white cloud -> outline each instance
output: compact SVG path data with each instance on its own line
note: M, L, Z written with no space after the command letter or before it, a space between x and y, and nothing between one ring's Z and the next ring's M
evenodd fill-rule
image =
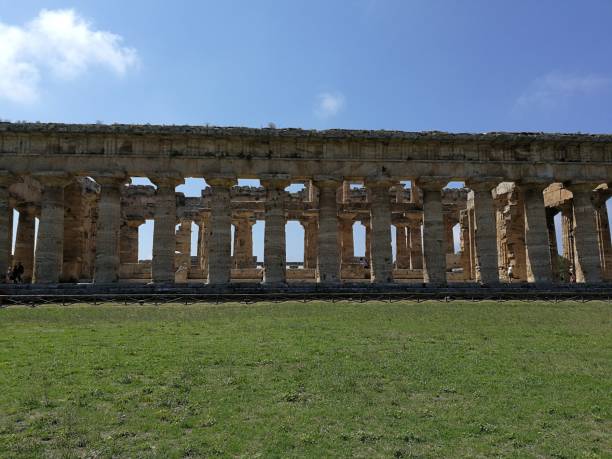
M329 93L325 92L318 95L315 110L316 115L322 118L328 118L337 115L343 108L345 104L345 100L344 96L340 93Z
M550 74L540 77L533 81L528 89L517 99L516 104L517 108L536 108L544 110L554 109L574 97L598 94L607 90L612 87L612 78L596 75L584 75L580 76L555 73Z
M121 77L137 63L137 54L134 49L121 46L122 37L107 31L99 31L92 28L92 24L81 17L74 10L42 10L34 19L22 26L14 26L0 22L0 97L16 102L30 103L38 100L40 83L45 77L47 72L60 79L71 80L86 72L89 68L96 65L107 68Z

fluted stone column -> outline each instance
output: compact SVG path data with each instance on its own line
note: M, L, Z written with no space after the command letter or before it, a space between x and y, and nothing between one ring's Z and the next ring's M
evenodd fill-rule
M100 198L98 206L98 215L96 235L96 249L94 279L94 283L112 283L118 281L120 263L119 248L121 221L121 188L126 182L127 178L123 176L96 176L95 181L100 184Z
M175 189L183 180L175 176L163 176L152 178L153 183L157 185L156 196L156 201L153 236L152 281L155 283L175 283L175 278L176 220L176 194Z
M144 220L128 220L123 222L120 231L120 263L128 263L133 264L138 263L139 226L144 223Z
M371 245L372 237L372 233L371 229L370 218L362 218L361 223L365 229L365 252L364 256L368 264L368 266L371 265L372 256L371 251L372 253L372 243Z
M198 259L200 264L200 268L205 279L209 278L208 277L208 266L210 227L210 213L205 213L207 214L202 215L200 220L198 222L199 227L198 242Z
M410 267L414 270L418 270L423 268L423 255L422 238L421 223L420 218L417 220L410 220L408 228L409 234L408 233L410 252Z
M58 283L63 263L64 213L64 189L70 182L70 178L63 174L50 174L35 176L42 185L41 200L41 207L35 257L34 283Z
M230 189L235 183L235 179L224 177L207 178L207 182L210 186L212 190L211 199L211 210L207 230L208 234L207 238L208 250L208 283L212 285L220 285L230 283L231 277L231 227L232 215L230 193Z
M5 172L0 172L0 283L7 282L6 275L9 267L11 251L10 246L11 222L10 215L12 211L9 204L9 186L13 181L13 177Z
M595 211L592 200L594 188L599 184L593 183L582 183L580 184L572 184L569 188L572 192L573 196L574 218L574 240L576 255L575 259L576 269L576 278L577 282L595 283L602 281L602 277L597 236L597 230L595 222Z
M521 184L520 187L522 191L524 204L526 261L527 269L527 279L529 282L544 283L552 281L552 266L549 237L547 225L545 205L543 195L543 190L549 184Z
M316 269L317 265L317 243L318 227L317 218L313 217L308 217L300 220L300 222L304 229L304 267L310 269Z
M315 179L315 184L319 190L319 207L318 240L317 244L318 250L318 261L317 278L319 283L336 283L340 281L340 257L337 195L337 190L341 183L339 180L327 179Z
M344 213L339 216L339 228L341 244L341 263L345 264L353 262L354 254L353 225L355 214L353 213Z
M251 216L241 216L235 219L234 224L234 244L233 267L239 269L244 269L255 268L255 264L253 260L253 246L252 227L255 222Z
M188 281L191 264L191 220L183 219L180 223L179 229L176 233L176 244L175 263L176 269L174 282L181 283L185 283Z
M393 269L391 239L391 213L389 191L392 183L387 181L376 181L372 180L367 182L367 186L370 192L371 202L371 217L370 221L372 234L371 241L371 259L370 263L371 275L371 282L380 283L389 283L393 281Z
M26 205L18 207L19 217L15 242L15 251L14 260L16 263L21 262L24 268L24 272L22 278L24 283L28 283L32 281L34 262L35 224L35 216L36 208L32 205Z
M425 283L436 284L441 285L446 283L446 264L445 241L442 201L442 196L441 191L446 182L426 179L419 181L419 187L422 191L423 195L423 251L424 255L423 264L423 277Z
M273 178L260 181L266 190L265 215L264 256L264 276L263 283L270 285L279 285L286 283L286 245L285 226L286 222L285 211L285 193L284 189L289 183L287 179L281 178Z
M563 252L563 256L569 261L570 267L574 267L574 259L575 251L573 241L573 207L570 201L568 201L561 206L561 213L562 215L561 220L562 234Z
M481 284L490 284L499 282L498 256L496 214L493 201L492 190L497 184L497 182L469 182L468 185L473 191L474 195L474 205L476 224L475 236L476 248L476 252L478 263L479 276Z
M396 267L399 269L410 269L410 251L408 237L408 229L407 224L402 222L402 223L395 223L396 231Z
M460 211L460 236L461 244L460 261L463 272L463 280L471 280L471 271L470 248L469 225L469 218L467 209L465 209Z
M595 202L595 207L598 236L600 259L600 264L604 280L612 280L612 245L607 207L606 201L609 196L608 194L599 194Z

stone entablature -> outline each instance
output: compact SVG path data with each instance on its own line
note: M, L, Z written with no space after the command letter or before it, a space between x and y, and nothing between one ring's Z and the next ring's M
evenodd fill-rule
M333 171L347 180L381 176L402 180L424 176L437 176L452 180L497 176L512 181L529 178L547 178L551 183L574 180L606 182L612 174L612 135L520 133L453 134L437 132L414 133L393 131L358 131L344 130L310 131L295 129L266 129L131 125L85 125L0 123L0 168L12 170L19 174L37 171L60 170L81 175L90 175L107 167L112 157L112 167L121 169L133 176L149 176L160 171L175 172L183 177L199 176L203 174L233 174L242 178L258 178L261 174L278 173L289 174L294 181ZM38 156L36 163L12 158Z
M544 283L573 278L580 282L598 282L612 279L612 253L606 205L612 173L612 135L517 133L462 134L373 131L226 128L178 126L84 125L0 123L0 270L17 260L25 262L24 278L43 283L85 281L107 283L129 278L163 283L193 280L215 284L250 280L275 285L293 281L332 283L362 279L377 282L409 281L439 284L448 281L478 281L486 284L514 281ZM298 220L304 229L304 262L299 270L287 267L284 228L287 220ZM152 262L138 261L138 226L150 219L155 220ZM252 227L258 219L266 221L263 268L253 257ZM175 188L189 177L204 177L209 185L199 197L186 197ZM357 221L366 227L366 257L354 257L353 226ZM563 255L557 255L554 218L562 215ZM12 208L20 211L14 256L11 254ZM191 258L191 222L199 224L198 255ZM237 186L237 178L260 178L262 187ZM126 185L134 176L149 177L156 186ZM465 181L466 189L444 189L448 181ZM460 251L455 253L453 228L459 224ZM40 219L37 247L34 255L34 218ZM304 184L299 192L284 191L289 184ZM391 251L391 227L395 233L395 261ZM508 267L514 268L513 280L508 278ZM412 188L405 188L401 182L412 181ZM230 252L232 224L234 253Z

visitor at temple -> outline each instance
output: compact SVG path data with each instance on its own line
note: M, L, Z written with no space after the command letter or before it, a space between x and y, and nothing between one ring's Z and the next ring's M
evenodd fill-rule
M509 280L510 283L512 283L513 277L513 265L511 264L509 264L507 271L507 276Z

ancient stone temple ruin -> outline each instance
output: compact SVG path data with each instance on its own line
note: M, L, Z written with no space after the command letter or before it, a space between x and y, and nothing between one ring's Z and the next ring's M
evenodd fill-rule
M17 261L24 265L23 281L42 284L67 283L207 283L215 286L248 281L278 286L295 283L427 283L433 285L458 282L499 283L606 282L612 280L612 248L606 203L612 174L612 135L517 133L457 134L422 132L223 128L212 127L129 125L83 125L0 123L0 270L3 274ZM285 224L290 220L298 221L304 229L304 261L298 266L286 262ZM154 220L152 260L138 260L139 228L147 220ZM189 177L204 178L208 185L199 197L186 197L175 188ZM253 224L265 221L264 263L253 257ZM354 256L353 225L365 226L366 249L364 258ZM261 187L237 187L237 179L260 179ZM197 255L192 257L192 223L198 224ZM148 177L155 186L132 185L129 177ZM292 193L285 189L292 184L303 184L302 190ZM448 182L464 182L464 188L447 188ZM13 249L13 217L18 218ZM562 251L557 250L557 238L562 239ZM511 265L513 280L507 277ZM396 246L392 249L392 230Z

